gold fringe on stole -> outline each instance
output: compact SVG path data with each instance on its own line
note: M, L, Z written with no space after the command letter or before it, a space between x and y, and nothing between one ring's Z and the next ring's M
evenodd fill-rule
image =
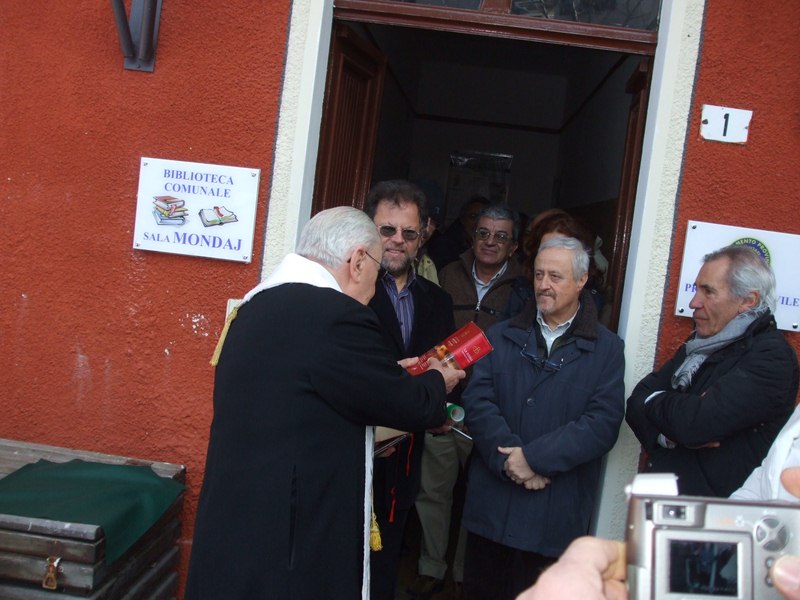
M369 539L370 550L375 551L381 551L383 547L382 544L381 536L377 520L376 514L373 507L371 511L370 540ZM371 496L374 497L374 492L371 492ZM374 499L373 500L374 505Z
M225 340L231 323L236 317L239 307L237 304L231 311L226 320L218 341L210 361L211 366L217 366L222 349Z

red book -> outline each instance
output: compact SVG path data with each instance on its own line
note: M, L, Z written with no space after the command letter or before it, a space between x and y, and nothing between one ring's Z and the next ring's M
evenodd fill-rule
M419 362L406 369L413 375L417 375L427 370L429 358L437 358L445 365L453 363L454 368L465 369L493 350L491 345L483 332L474 322L470 322L430 350L419 357Z

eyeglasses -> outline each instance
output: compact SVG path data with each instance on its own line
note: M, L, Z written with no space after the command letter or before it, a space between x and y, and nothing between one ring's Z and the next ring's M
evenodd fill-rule
M530 357L531 362L533 362L534 366L539 369L545 372L559 372L562 366L563 359L557 363L540 357Z
M415 241L421 236L421 232L413 229L401 229L402 238L406 241ZM388 238L393 237L397 232L398 228L392 225L382 225L378 227L381 236Z
M365 250L365 254L370 258L378 265L379 269L383 266L382 265L380 261L373 257L370 253Z
M546 372L559 372L563 363L563 358L557 363L533 354L527 351L527 342L520 351L521 356L530 362L539 370Z
M511 238L507 232L501 231L496 232L493 234L487 229L483 228L479 228L474 232L480 240L485 241L490 239L488 238L493 238L496 243L501 245L505 244L509 242Z
M380 261L379 261L371 255L368 251L364 250L364 253L378 265L379 269L382 268L382 265ZM347 258L347 263L351 263L351 258Z

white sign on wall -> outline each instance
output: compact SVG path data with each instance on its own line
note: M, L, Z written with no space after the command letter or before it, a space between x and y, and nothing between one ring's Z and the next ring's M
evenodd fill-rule
M141 161L133 244L134 249L205 257L251 263L260 169L246 168L143 157Z
M752 118L753 112L749 110L710 105L703 105L702 110L700 134L704 139L722 142L743 144L747 141L750 123Z
M707 254L728 245L747 245L757 252L772 266L777 282L777 300L775 314L778 329L800 332L800 248L800 235L791 234L694 221L689 221L688 225L675 312L677 316L691 317L693 312L689 305L695 292L695 278L702 265L702 258Z

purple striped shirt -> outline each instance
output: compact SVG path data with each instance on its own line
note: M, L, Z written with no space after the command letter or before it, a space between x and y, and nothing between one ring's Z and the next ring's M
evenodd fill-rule
M414 319L414 302L411 293L411 287L416 283L416 276L413 269L409 269L408 276L405 286L398 292L395 278L388 271L383 273L382 282L391 300L400 327L406 353L409 351L410 340Z

